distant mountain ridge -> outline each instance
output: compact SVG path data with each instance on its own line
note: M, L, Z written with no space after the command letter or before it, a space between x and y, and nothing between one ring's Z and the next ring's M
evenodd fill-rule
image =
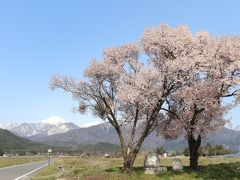
M40 143L30 141L30 140L19 137L9 131L5 129L0 129L0 149L5 150L24 150L22 149L28 150L26 149L38 150L38 151L43 149L47 149L47 145Z
M36 136L38 135L42 137L43 136L48 136L61 133L65 133L72 130L80 128L78 126L72 123L65 122L64 120L58 117L50 117L48 119L34 123L12 123L0 124L0 128L9 130L10 131L16 135L22 137L27 137Z
M21 123L23 124L14 123L0 124L0 128L8 129L16 135L27 138L31 140L40 142L45 143L51 146L77 147L86 144L96 144L102 142L119 145L119 140L114 128L110 125L104 124L98 124L100 122L96 122L85 125L87 126L80 127L72 123L65 122L63 119L56 117L51 117L46 120L35 123ZM209 143L212 144L222 144L231 149L232 150L239 150L240 142L240 126L234 129L230 129L224 128L220 131L213 134L209 134L206 138L203 139L203 144ZM156 132L154 132L148 136L143 144L142 148L147 149L153 150L158 147L163 146L168 149L176 149L181 151L187 146L187 142L183 136L181 136L175 140L167 140L159 136L157 136ZM129 136L129 130L125 129L124 134L126 137ZM97 125L90 126L96 123Z
M236 131L240 131L240 125L239 125L235 127L234 130Z
M119 140L114 128L108 125L108 126L102 124L97 125L86 128L81 128L72 130L65 133L52 135L52 136L45 137L35 136L29 137L29 139L36 141L45 143L52 146L60 146L73 147L77 147L83 144L96 144L100 142L104 142L119 145ZM240 131L235 131L231 129L223 128L223 129L213 134L209 134L206 138L203 139L202 143L203 145L207 143L214 144L221 144L232 150L238 151L240 143ZM167 149L175 149L181 151L187 146L187 142L184 137L185 136L181 136L175 140L167 140L160 136L157 136L156 132L152 132L146 139L143 144L142 149L154 150L158 147L163 146ZM124 133L125 137L129 135L129 132L127 129Z

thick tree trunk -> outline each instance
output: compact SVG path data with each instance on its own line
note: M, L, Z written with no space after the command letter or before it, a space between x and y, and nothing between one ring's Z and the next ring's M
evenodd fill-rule
M194 170L197 170L198 169L198 165L199 153L198 154L197 150L190 149L190 168Z
M128 142L128 144L125 143L124 138L121 131L120 126L116 125L117 123L113 125L118 134L120 141L122 149L123 157L123 172L130 173L132 170L133 165L137 155L139 151L141 146L145 139L149 134L150 133L152 128L156 126L153 125L157 118L157 116L164 102L165 101L160 101L156 107L154 109L151 116L148 120L147 124L145 128L137 142L133 143L134 137L136 132L136 128L138 117L138 110L136 110L136 115L132 131L132 134L130 139ZM134 146L132 145L136 143L136 145Z
M188 143L189 147L190 159L190 169L196 170L198 169L198 165L199 153L198 151L201 144L201 136L199 135L198 134L197 141L191 133L189 136L188 134Z
M125 157L124 156L123 166L123 170L122 171L126 173L130 173L132 170L133 165L133 161L131 157L129 156Z
M122 153L124 154L123 157L123 172L127 173L131 173L133 166L135 160L137 155L138 151L134 150L136 151L131 152L129 148L126 153L126 151Z

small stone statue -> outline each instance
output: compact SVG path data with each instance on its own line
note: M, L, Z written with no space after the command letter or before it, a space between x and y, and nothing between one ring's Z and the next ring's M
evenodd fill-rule
M160 165L160 161L159 157L155 154L150 154L145 157L144 166L147 167L159 167Z
M161 174L165 172L167 172L167 168L165 167L161 167L160 165L160 161L159 157L155 154L150 154L146 156L144 163L145 170L145 174L154 174L156 175Z
M183 172L183 167L181 159L180 159L174 158L176 159L173 159L172 163L172 167L174 171L179 171Z

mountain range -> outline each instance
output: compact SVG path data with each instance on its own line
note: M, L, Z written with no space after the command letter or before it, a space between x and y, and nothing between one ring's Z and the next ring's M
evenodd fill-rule
M9 130L10 131L16 135L22 137L41 136L50 136L56 134L65 133L74 129L78 129L79 127L76 125L72 123L68 122L66 122L62 119L58 117L50 117L50 118L34 123L12 123L0 124L0 128Z
M102 142L119 145L119 140L114 128L110 126L106 127L103 123L98 125L93 126L86 128L81 128L72 130L65 133L52 135L47 137L33 136L28 138L31 140L41 142L53 146L76 147L78 147L84 144L96 144ZM216 133L207 134L209 135L202 140L202 145L209 143L213 145L221 144L230 149L238 152L240 145L240 131L236 131L231 129L224 128ZM174 150L183 151L186 146L187 146L187 142L183 135L178 138L174 140L167 140L160 136L157 136L157 132L153 132L147 137L142 146L143 149L154 150L158 147L162 146L170 150ZM130 135L128 130L124 131L124 136L126 137Z
M68 147L79 147L85 144L96 144L101 142L119 145L119 140L114 128L112 126L104 124L100 124L88 127L80 127L72 123L66 122L63 119L55 117L51 117L46 120L35 123L27 123L17 124L19 123L0 124L0 128L7 129L16 135L27 138L30 140L39 142L47 144L51 146ZM227 147L232 150L238 151L240 144L240 130L240 126L239 129L234 130L232 129L225 128L215 133L210 134L204 139L202 144L210 143L211 144L221 144ZM144 149L153 150L158 147L163 146L167 149L175 149L181 151L187 146L187 142L183 135L178 138L174 140L167 140L160 136L157 136L157 132L152 132L146 139L142 147ZM129 137L129 129L125 128L124 133L125 137Z

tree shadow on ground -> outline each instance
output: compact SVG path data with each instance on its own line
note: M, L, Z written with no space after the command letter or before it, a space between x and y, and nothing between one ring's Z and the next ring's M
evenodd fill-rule
M187 174L194 178L211 179L222 179L226 180L231 179L240 179L240 162L236 162L238 163L225 163L215 164L203 165L199 166L198 170L191 170L188 166L184 166L184 172L180 172L174 171L173 170L171 166L165 166L168 170L168 172L157 176L162 177L167 177L183 175L183 176ZM143 175L144 173L144 167L142 166L137 166L139 167L134 167L132 173L136 174L137 175ZM117 173L121 173L122 171L122 167L112 167L114 168L109 168L105 170L106 172Z
M188 166L184 168L184 171L188 173L192 173L194 174L196 178L211 179L240 179L240 162L235 162L237 163L225 163L215 164L203 165L199 166L199 170L195 171L191 171Z

